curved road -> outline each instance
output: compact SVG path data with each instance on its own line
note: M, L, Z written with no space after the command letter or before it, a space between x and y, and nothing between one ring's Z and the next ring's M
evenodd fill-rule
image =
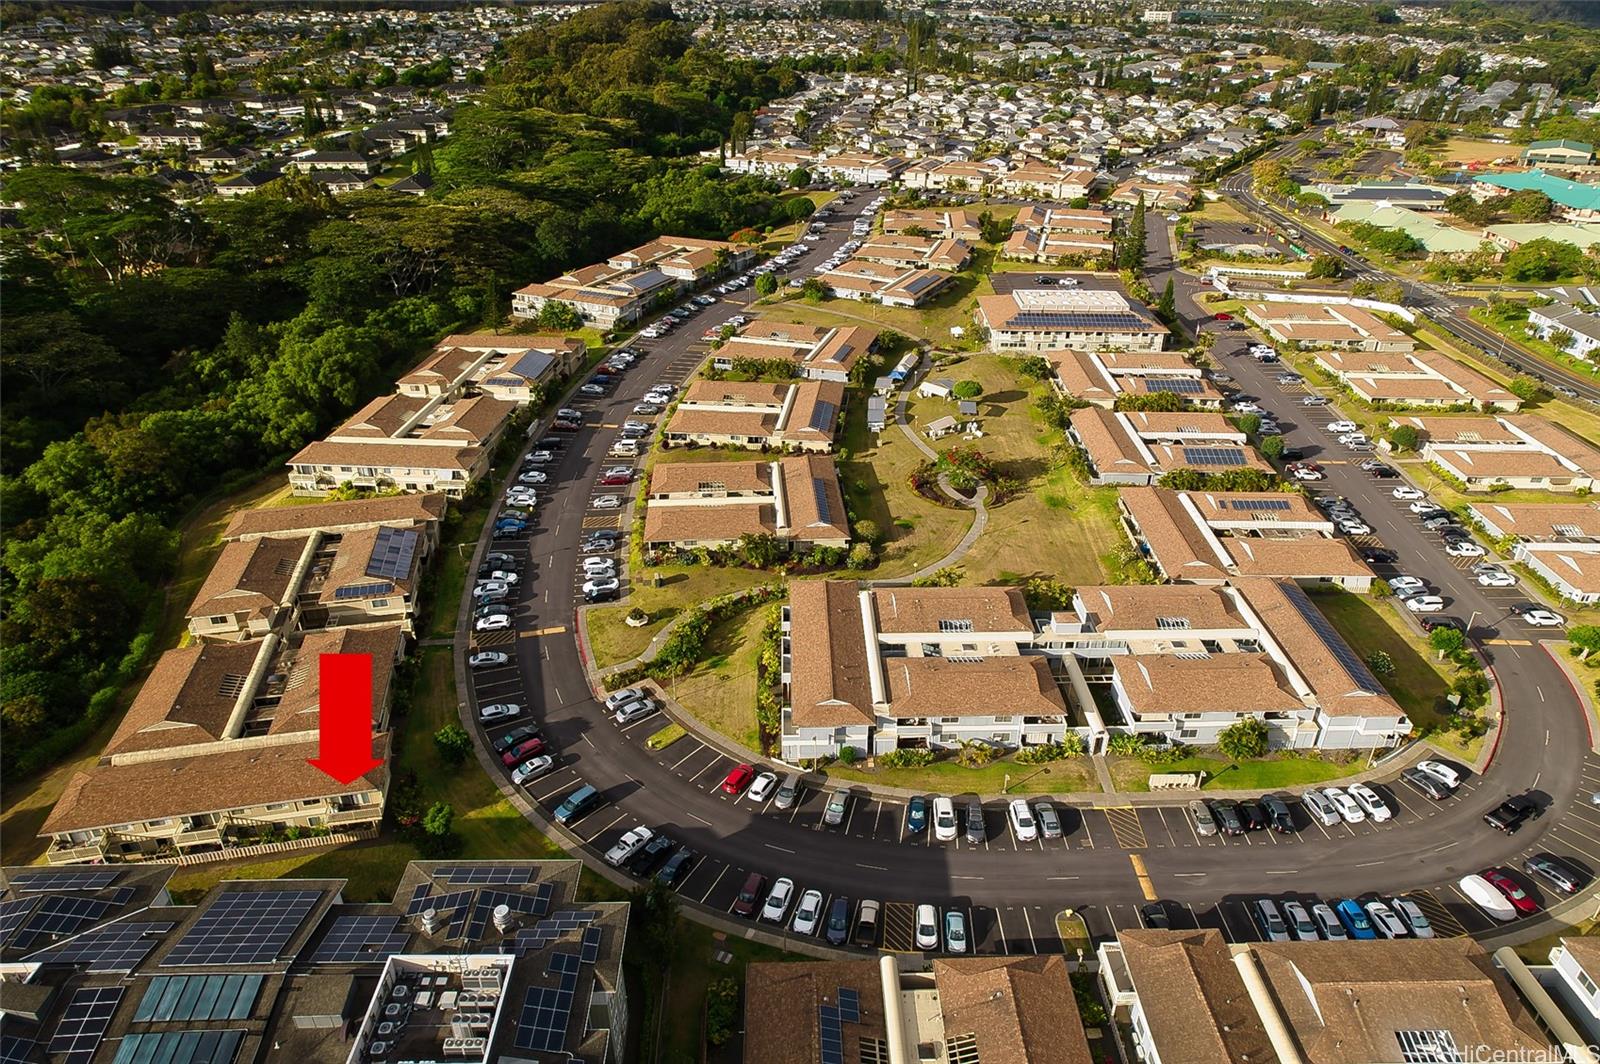
M1473 635L1485 652L1503 692L1507 721L1491 771L1442 803L1425 802L1409 789L1381 786L1398 812L1390 823L1325 828L1307 823L1298 835L1200 839L1190 830L1181 805L1064 809L1065 838L1018 844L1005 826L1003 803L986 805L987 840L979 846L904 838L902 803L858 793L839 828L821 825L822 794L809 788L795 809L786 813L722 795L717 784L738 760L690 735L656 754L642 742L667 722L659 714L624 729L612 723L590 693L576 635L578 545L584 527L629 520L589 507L592 496L621 490L596 484L616 429L651 382L685 380L699 363L698 334L742 309L725 299L652 347L610 396L588 403L589 424L563 451L541 496L535 535L524 541L495 541L492 548L526 555L515 637L475 645L514 650L512 665L470 673L470 706L505 700L527 705L560 754L559 770L525 789L548 812L582 781L600 787L608 802L573 825L572 834L597 854L637 823L665 832L705 855L679 889L688 904L725 912L749 871L794 878L799 889L895 902L933 902L967 909L978 952L1060 950L1051 919L1063 907L1079 908L1100 936L1136 922L1136 907L1154 895L1175 901L1175 920L1217 926L1232 938L1253 937L1239 900L1263 894L1330 897L1411 890L1444 932L1484 932L1488 923L1447 883L1491 864L1517 865L1525 853L1550 849L1600 870L1600 812L1574 794L1600 789L1600 759L1591 756L1585 711L1534 635L1484 596L1413 524L1398 523L1386 541L1453 600L1452 610L1475 611ZM1546 814L1511 838L1487 828L1479 817L1508 794L1531 790L1547 796ZM907 905L887 905L884 947L910 949ZM1363 474L1350 465L1334 467L1336 489L1358 501L1373 493ZM1164 228L1153 226L1151 273L1158 291L1170 269ZM1181 283L1179 309L1195 328L1206 318ZM847 237L835 228L796 274ZM476 731L492 739L511 725Z

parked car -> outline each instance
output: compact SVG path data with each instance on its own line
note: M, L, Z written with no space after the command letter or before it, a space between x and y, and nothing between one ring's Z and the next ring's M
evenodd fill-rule
M767 882L765 876L756 872L751 872L746 877L737 894L731 910L736 915L753 919L762 902Z
M626 832L604 855L604 860L613 867L620 867L649 841L655 835L648 827L638 826Z
M1246 832L1260 831L1268 829L1269 821L1265 811L1260 804L1252 800L1240 800L1237 804L1238 811L1243 822Z
M501 755L503 764L509 767L517 765L544 752L545 744L542 738L536 737L531 737L503 751Z
M795 886L792 880L786 877L781 877L771 887L761 908L759 919L767 922L782 923L787 915L789 905L792 899Z
M1483 816L1484 822L1506 834L1513 834L1528 820L1537 818L1541 812L1538 806L1529 796L1510 796Z
M649 716L656 712L659 707L652 699L642 698L619 707L613 714L614 722L620 726L625 726Z
M1565 624L1564 618L1552 611L1545 609L1530 609L1522 613L1522 620L1531 625L1538 627L1559 627Z
M1210 807L1203 801L1199 799L1193 799L1187 803L1187 808L1197 834L1203 837L1215 836L1218 831L1217 821Z
M1425 493L1420 489L1407 485L1403 485L1392 488L1391 495L1394 499L1404 501L1425 499Z
M1372 940L1378 937L1366 912L1360 904L1352 899L1342 899L1335 903L1334 909L1341 923L1351 938L1359 940Z
M1145 929L1170 930L1172 926L1171 915L1166 904L1158 900L1141 906L1138 913L1141 924Z
M1291 936L1275 902L1270 899L1256 899L1249 907L1253 918L1266 941L1277 942L1285 942L1290 940Z
M1311 913L1319 932L1324 939L1331 941L1344 941L1350 938L1348 933L1332 908L1323 902L1312 905Z
M540 734L539 728L531 724L524 724L514 728L493 739L493 746L496 752L500 753L513 748Z
M1298 941L1316 941L1319 937L1317 926L1306 907L1300 902L1295 900L1287 900L1282 903L1284 921L1294 939Z
M1547 853L1538 853L1525 858L1522 868L1524 872L1541 880L1561 893L1571 895L1583 888L1589 877L1566 859Z
M776 788L778 780L776 774L767 769L758 773L756 777L751 783L746 796L749 800L758 804L766 802Z
M1347 792L1357 803L1371 820L1376 823L1387 822L1392 816L1392 810L1378 793L1364 783L1354 783L1347 788Z
M944 941L946 951L955 954L965 954L968 949L968 943L965 918L959 910L946 910L944 921Z
M1230 799L1218 799L1211 802L1211 807L1218 826L1222 834L1232 836L1242 836L1245 832L1244 821L1239 812L1237 803Z
M823 823L830 826L837 826L842 824L848 807L849 799L849 792L841 788L833 791L830 795L823 814Z
M1337 787L1323 787L1321 792L1334 806L1338 811L1342 820L1351 824L1359 823L1367 820L1367 814L1364 808L1348 793Z
M1451 789L1459 787L1463 778L1461 772L1450 764L1434 759L1426 759L1418 762L1415 767L1437 779Z
M1425 613L1441 611L1445 605L1445 601L1442 597L1434 595L1417 595L1405 600L1407 609L1415 613Z
M1270 826L1273 831L1283 834L1291 834L1297 830L1291 810L1287 802L1275 795L1268 794L1261 797L1260 804L1266 815Z
M940 841L954 841L960 831L952 799L944 796L935 796L933 800L933 821L935 838Z
M1515 576L1503 570L1486 570L1475 574L1476 581L1480 586L1497 588L1504 587L1514 587L1517 583Z
M1379 898L1366 902L1365 909L1374 928L1382 938L1391 939L1407 937L1407 926L1388 905Z
M554 757L548 754L533 757L521 764L512 772L511 779L514 785L524 785L552 771L556 764Z
M698 858L698 854L686 845L676 850L666 861L656 875L656 882L669 887L675 886L687 878Z
M511 719L521 714L521 709L520 705L509 703L493 703L479 707L478 716L479 721L486 724Z
M1342 819L1339 809L1327 796L1314 787L1305 791L1302 796L1302 801L1312 818L1325 827L1331 827L1340 823Z
M880 904L876 900L862 899L858 905L854 929L851 941L857 948L872 949L877 945Z
M916 948L923 950L933 950L939 947L939 932L937 911L932 904L920 904L916 907L914 922L914 939Z
M773 802L774 808L778 810L786 810L792 807L797 799L801 785L799 773L788 773L782 780L776 790Z
M830 945L840 946L846 942L849 930L850 912L850 900L845 897L835 897L830 905L826 924L825 937Z
M1494 919L1501 922L1509 922L1517 918L1517 909L1505 895L1481 875L1474 874L1463 877L1458 883L1458 887L1463 895Z
M1431 924L1417 903L1408 898L1398 897L1391 900L1390 906L1402 920L1411 934L1418 938L1432 938L1436 936Z
M567 825L576 821L598 806L603 800L599 791L591 785L585 784L569 794L554 811L554 819L558 824Z
M968 844L974 846L984 843L987 834L982 805L978 799L973 799L966 805L965 816L965 837Z
M1539 912L1540 905L1522 886L1503 870L1495 868L1486 870L1479 874L1509 901L1517 912L1523 916Z
M1035 802L1035 811L1041 834L1046 839L1060 838L1063 834L1061 821L1052 803L1043 800Z
M1414 765L1401 771L1400 779L1432 800L1440 801L1450 797L1451 789L1439 779Z
M811 889L803 894L795 908L789 929L795 934L809 936L815 935L820 920L824 896L819 890Z
M740 764L728 772L720 787L723 793L737 798L750 784L756 772L750 764Z
M504 652L494 651L479 651L469 656L468 661L469 667L476 669L491 668L505 665L510 662L510 655Z
M927 829L928 813L928 803L926 798L920 795L915 795L909 799L906 810L905 831L907 835L918 835Z
M1026 800L1019 798L1011 801L1008 808L1008 817L1013 832L1018 841L1024 842L1035 841L1038 836L1038 827L1031 810Z

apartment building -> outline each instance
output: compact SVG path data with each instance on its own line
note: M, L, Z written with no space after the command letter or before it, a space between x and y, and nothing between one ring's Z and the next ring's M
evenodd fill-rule
M794 365L794 375L804 379L847 384L856 365L877 347L878 331L864 326L819 326L758 319L742 327L713 351L711 364L713 368L727 373L742 361L754 362L787 361Z
M827 452L832 450L844 399L844 386L836 381L808 380L785 384L698 380L688 385L666 428L663 439L665 446L733 446L761 450Z
M1469 937L1332 942L1270 942L1229 945L1218 931L1208 928L1191 931L1127 929L1098 948L1100 981L1116 1018L1130 1025L1134 1056L1147 1064L1243 1064L1270 1061L1300 1061L1304 1064L1368 1064L1372 1062L1567 1059L1542 1029L1511 980L1483 947Z
M784 759L836 755L844 745L872 755L903 747L951 748L971 739L1010 748L1059 741L1068 728L1080 733L1092 751L1102 750L1113 732L1205 745L1246 715L1265 721L1274 748L1366 749L1392 747L1412 729L1408 718L1294 582L1239 576L1217 586L1179 585L1079 588L1071 611L1031 615L1018 588L863 588L845 581L795 581L784 616L781 746ZM1105 710L1092 689L1103 690Z
M514 293L512 314L518 318L535 319L547 302L560 302L574 309L587 324L606 330L631 324L662 303L725 272L738 271L755 255L751 248L725 241L662 235L644 245L616 255L604 262L577 269L541 284L530 284Z
M1169 183L1130 178L1118 184L1109 197L1110 202L1125 205L1136 205L1141 199L1148 209L1185 210L1195 201L1196 191L1193 186L1185 183Z
M1590 359L1600 348L1600 316L1572 305L1558 302L1547 306L1529 308L1528 328L1540 338L1553 343L1562 340L1557 346L1578 358Z
M734 545L745 535L771 535L790 550L804 551L816 546L843 548L850 544L848 517L833 461L826 456L813 454L770 461L732 462L659 462L651 470L642 539L645 550L688 549Z
M936 238L960 240L971 246L983 239L978 215L964 208L930 208L926 209L897 209L886 211L883 216L882 232L887 235L905 234L910 229L912 235L922 235Z
M819 157L811 167L812 172L828 180L846 184L884 185L896 180L909 164L907 160L899 156L850 153Z
M1062 169L1031 161L1018 169L1002 175L996 184L1006 194L1025 198L1068 201L1086 198L1095 184L1096 176L1092 170L1074 168Z
M1001 252L1003 259L1050 263L1065 257L1110 255L1114 249L1112 237L1113 223L1109 214L1093 209L1071 209L1048 205L1031 205L1020 209L1013 222L1013 230Z
M1086 401L1096 406L1111 408L1119 397L1126 395L1147 395L1165 392L1176 395L1190 408L1220 411L1224 396L1187 357L1178 353L1149 352L1069 351L1051 351L1045 356L1052 366L1051 384L1062 395Z
M852 256L857 259L908 269L933 269L954 272L965 268L971 262L971 248L962 240L907 235L902 233L897 235L880 235L868 239Z
M911 163L899 175L899 183L906 188L936 191L980 192L988 190L994 183L999 172L995 166L988 163L961 160L927 159Z
M1415 407L1464 407L1485 411L1516 412L1523 406L1520 398L1488 377L1440 353L1432 351L1381 354L1358 350L1321 350L1314 356L1316 363L1366 402Z
M397 392L408 397L455 399L470 395L482 395L508 402L527 403L538 397L540 387L575 372L582 364L588 350L582 340L555 335L506 335L479 333L450 335L441 340L424 360L397 381Z
M1347 538L1337 535L1332 521L1300 494L1279 492L1187 492L1154 487L1126 487L1119 492L1118 505L1124 531L1164 579L1178 583L1220 584L1239 576L1260 576L1292 580L1304 586L1330 585L1361 593L1370 588L1374 575Z
M1311 348L1374 352L1410 352L1416 346L1409 336L1379 319L1371 312L1357 306L1346 304L1263 301L1248 301L1243 304L1243 314L1279 344Z
M940 294L954 282L952 274L943 270L886 264L861 258L853 258L819 276L834 297L911 308L920 307Z
M1489 491L1500 485L1565 493L1593 490L1600 471L1600 449L1557 425L1533 415L1519 415L1439 417L1404 415L1391 419L1391 426L1407 425L1416 429L1423 440L1422 457L1462 484L1467 491Z
M425 559L438 546L438 528L447 508L446 497L436 494L411 494L346 501L242 510L233 515L220 537L224 543L253 540L264 537L298 537L307 532L314 531L336 534L388 526L417 530L420 537L420 549Z
M926 1047L942 1046L941 1061L1002 1061L1017 1064L1091 1064L1091 1056L1064 957L1056 955L936 958L927 972L901 972L894 958L750 964L746 973L744 1060L750 1064L816 1064L819 1047L840 1046L841 1061L930 1060Z
M1094 351L1098 350L1161 351L1165 346L1169 331L1144 309L1116 291L1053 287L1033 289L1018 289L1003 295L979 296L976 321L989 332L989 350L1000 353L1022 352L1039 353L1060 350Z
M797 149L770 147L754 147L743 153L729 154L723 163L724 168L737 173L750 173L785 181L797 169L813 169L818 157L813 153Z
M308 1062L455 1061L467 1064L550 1058L591 1064L624 1064L630 1037L629 1003L623 974L629 903L580 901L578 861L411 861L388 900L351 902L352 887L344 878L226 879L189 904L174 902L169 865L0 870L0 899L16 920L0 948L7 973L6 1044L18 1062L68 1056L74 1060L251 1062L273 1056Z
M214 851L274 829L367 829L381 822L389 777L386 760L343 785L309 763L319 752L320 658L328 654L366 654L372 658L374 756L384 759L389 745L390 687L394 669L404 650L404 634L397 624L269 634L259 639L194 644L163 653L95 766L74 774L38 833L51 842L46 857L51 864L93 863L151 859Z
M1588 604L1600 601L1600 507L1590 503L1510 504L1479 502L1469 509L1471 516L1487 534L1498 540L1512 540L1512 558L1526 565L1550 583L1563 598L1573 603Z
M1093 484L1150 485L1167 473L1181 468L1212 472L1248 467L1271 473L1272 467L1247 441L1247 436L1221 413L1200 411L1170 412L1112 411L1096 405L1074 410L1069 419L1068 438L1085 452Z

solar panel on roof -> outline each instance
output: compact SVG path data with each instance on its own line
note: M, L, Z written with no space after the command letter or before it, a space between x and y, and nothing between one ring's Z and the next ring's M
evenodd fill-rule
M0 1037L0 1064L29 1064L33 1059L33 1050L36 1044L34 1038L7 1034Z
M75 890L97 890L113 884L120 874L121 870L89 869L43 869L36 871L17 871L9 877L11 887L18 892L70 891Z
M1344 669L1354 685L1363 692L1376 695L1385 694L1384 689L1369 668L1297 585L1287 583L1280 586L1286 598L1317 635L1325 647Z
M477 940L482 936L495 908L503 904L513 911L536 917L543 917L547 911L553 888L552 884L538 884L534 893L480 890L466 929L466 938Z
M1203 386L1201 381L1190 378L1155 378L1146 381L1146 389L1150 392L1168 392L1181 395L1198 394L1203 391Z
M60 944L30 955L27 960L43 959L54 963L83 964L88 972L126 972L135 969L157 945L160 937L173 929L173 922L128 922L120 921L94 928Z
M828 431L833 424L837 415L837 407L833 403L825 401L817 401L813 407L809 423L809 428L823 432Z
M133 1020L138 1022L237 1020L250 1016L264 977L260 974L215 974L184 976L158 976L151 979L135 1010Z
M336 918L311 958L312 963L383 963L391 954L403 951L411 936L401 928L402 918L393 916L349 915Z
M195 923L162 960L162 966L265 963L275 960L310 912L322 898L322 892L313 890L234 890L223 893L202 913Z
M564 960L558 966L556 958L570 958L574 963L578 959L571 954L559 953L553 956L546 974L559 973L556 986L550 987L532 987L527 991L517 1025L514 1042L518 1048L546 1052L558 1052L565 1042L578 981L578 968L576 962L569 967Z
M503 865L486 863L480 864L444 866L433 870L430 874L435 878L454 884L525 884L532 881L534 869L527 865Z
M158 1061L162 1064L231 1064L237 1054L245 1032L241 1030L190 1030L155 1033L138 1033L125 1035L119 1043L113 1064L145 1064Z
M64 1012L47 1047L52 1056L60 1055L64 1057L64 1064L88 1064L99 1045L123 996L124 988L120 986L83 987L75 991Z
M841 1020L837 1006L824 1003L819 1005L819 1057L822 1064L843 1064L842 1035Z
M1291 502L1286 499L1236 499L1227 500L1232 509L1240 511L1288 511L1291 507Z
M1244 452L1238 448L1198 447L1181 447L1180 451L1185 462L1197 466L1242 466L1246 464Z
M857 989L840 987L838 991L838 1004L841 1020L854 1023L860 1021L859 996Z
M19 929L40 902L38 898L24 898L0 903L0 942L6 942Z
M11 944L19 948L29 948L39 936L59 937L71 934L104 916L114 908L111 902L92 898L77 897L70 895L47 895L17 931Z
M1072 329L1082 331L1145 331L1150 325L1140 316L1130 313L1067 312L1023 311L1012 315L1002 327L1009 328L1027 328Z
M812 481L815 503L819 516L819 520L825 524L831 524L833 520L830 502L825 483L821 479Z
M594 912L582 910L567 910L542 920L531 928L520 929L515 936L514 948L519 954L543 949L562 935L589 925L595 918Z
M393 581L404 579L410 574L420 536L416 530L385 525L379 529L365 569L365 575L376 578L383 578Z
M580 958L583 963L592 964L596 963L599 957L603 934L603 928L595 926L590 926L584 930L581 941Z
M335 589L334 596L335 600L343 600L364 599L387 594L393 591L394 585L388 581L345 586Z

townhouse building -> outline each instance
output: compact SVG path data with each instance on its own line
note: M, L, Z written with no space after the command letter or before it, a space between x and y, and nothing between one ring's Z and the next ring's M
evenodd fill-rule
M1600 449L1558 425L1533 415L1515 414L1494 416L1437 416L1403 415L1391 418L1391 426L1407 425L1417 430L1422 440L1422 458L1461 483L1466 491L1490 491L1501 485L1566 493L1594 490L1600 471Z
M1220 413L1200 411L1169 412L1115 411L1091 405L1071 413L1068 428L1069 440L1084 451L1093 484L1149 485L1175 469L1195 469L1205 473L1247 467L1271 473L1272 468L1247 441L1247 436Z
M558 335L507 335L480 333L449 335L439 342L425 359L397 380L397 392L409 397L454 399L475 394L519 404L535 401L541 389L577 371L582 365L588 349L582 340Z
M1348 304L1292 302L1288 301L1246 301L1243 305L1243 314L1279 344L1352 351L1402 353L1414 351L1415 343L1404 332L1386 323L1364 308Z
M1539 338L1552 343L1562 340L1557 346L1577 358L1591 359L1600 348L1600 315L1580 309L1570 304L1558 302L1546 306L1529 308L1528 326Z
M965 268L971 262L971 247L963 240L906 235L902 233L898 235L881 235L870 238L853 253L854 259L898 267L902 269L933 269L954 272Z
M952 273L946 271L887 264L860 258L852 258L820 275L820 279L833 297L900 307L915 308L924 305L954 284Z
M1479 372L1437 351L1375 353L1362 350L1323 350L1314 355L1315 362L1366 402L1415 407L1464 407L1484 411L1517 412L1523 401L1511 391Z
M786 549L804 551L817 546L844 548L850 544L848 517L834 464L826 455L811 454L768 461L734 462L660 462L651 469L642 538L645 550L686 549L735 545L745 535L773 535Z
M1044 356L1052 367L1051 384L1060 394L1110 409L1121 395L1175 394L1191 409L1220 410L1223 400L1222 393L1205 376L1202 370L1181 353L1138 351L1069 351L1051 351Z
M1017 289L1005 295L979 296L975 319L988 331L988 350L999 353L1041 353L1059 350L1095 351L1108 349L1155 352L1163 349L1170 332L1142 307L1138 308L1124 295L1114 291L1056 287L1032 289Z
M759 318L741 327L712 352L711 366L719 371L728 372L743 361L757 362L786 361L794 366L794 375L804 379L848 383L856 366L876 349L879 332L866 326L814 326Z
M726 241L662 235L644 245L616 255L602 263L576 269L544 283L527 285L513 294L513 316L535 320L547 302L562 303L574 310L586 323L605 330L625 326L641 318L657 306L726 272L739 270L754 257L753 249Z
M1111 237L1113 226L1110 216L1102 212L1088 209L1076 210L1045 205L1031 205L1020 210L1013 221L1013 230L1001 252L1003 259L1049 263L1065 257L1110 255L1115 249Z
M1600 601L1600 507L1589 503L1507 503L1477 502L1468 509L1474 521L1492 538L1511 541L1511 556L1545 579L1563 599L1576 604L1589 604Z
M1068 201L1087 198L1096 181L1095 171L1084 169L1062 169L1030 161L1021 167L1002 175L997 182L998 187L1008 195L1036 199Z
M832 451L845 396L844 385L832 380L806 380L783 384L697 380L687 386L662 436L665 446L734 446L748 449L826 453Z
M964 208L929 208L925 209L898 209L886 211L883 216L882 231L887 235L911 234L946 239L959 240L970 246L983 238L977 215Z

